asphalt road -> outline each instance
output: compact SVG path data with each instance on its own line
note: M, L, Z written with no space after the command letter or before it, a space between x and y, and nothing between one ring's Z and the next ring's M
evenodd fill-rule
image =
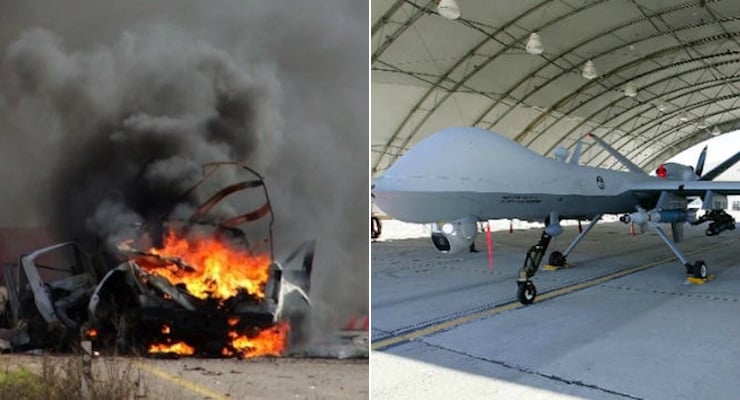
M173 400L186 399L272 399L368 399L368 359L270 358L240 360L236 359L198 359L194 358L164 359L113 357L100 357L93 360L94 380L100 385L111 385L115 382L130 381L129 389L135 399ZM44 364L55 365L65 371L75 371L81 358L73 356L37 356L0 354L0 365L6 368L26 368L32 371L42 371Z

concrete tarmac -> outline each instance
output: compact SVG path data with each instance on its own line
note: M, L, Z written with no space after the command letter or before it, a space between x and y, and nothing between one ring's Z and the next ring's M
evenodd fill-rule
M691 261L704 260L715 278L701 286L687 283L685 269L655 233L631 236L627 225L619 223L598 224L568 258L573 267L556 271L539 270L534 280L540 294L567 287L644 265L645 269L583 289L572 291L543 301L466 321L464 316L481 315L515 301L517 271L521 266L527 249L537 241L541 230L493 232L494 269L489 269L485 234L478 236L477 247L481 252L446 255L437 254L427 238L372 243L372 313L371 398L393 399L508 398L548 399L583 398L606 399L735 399L740 391L740 258L738 231L723 232L719 237L705 237L705 227L687 227L686 239L677 245ZM569 226L564 234L553 240L548 251L564 249L577 234L577 227Z

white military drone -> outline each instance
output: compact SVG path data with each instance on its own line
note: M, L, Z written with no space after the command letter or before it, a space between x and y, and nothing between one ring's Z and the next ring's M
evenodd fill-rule
M682 240L684 223L697 224L710 221L706 234L711 236L735 227L735 220L723 210L728 206L726 196L740 194L740 182L711 181L740 160L740 152L702 176L706 147L701 154L696 168L675 163L662 164L656 171L656 176L651 176L595 136L588 134L626 168L626 172L578 165L581 143L577 144L572 156L567 160L567 151L556 153L556 159L546 158L503 136L478 128L461 127L447 129L427 137L407 152L374 182L373 189L376 204L389 215L402 221L432 224L432 241L437 250L446 253L472 249L477 229L477 222L492 219L544 220L546 226L539 240L528 252L519 273L517 298L524 304L533 303L537 291L531 280L538 269L552 237L562 233L560 219L590 219L590 223L574 240L564 252L553 251L548 262L556 267L565 265L567 257L604 214L623 214L620 221L653 229L673 252L689 273L700 279L707 279L708 269L703 261L689 262L664 232L658 223L671 223L673 242ZM702 198L706 213L697 219L694 211L687 209L690 198Z

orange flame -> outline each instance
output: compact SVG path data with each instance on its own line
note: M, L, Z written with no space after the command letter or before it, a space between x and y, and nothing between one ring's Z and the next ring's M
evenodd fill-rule
M249 337L246 335L240 335L234 331L229 331L229 337L232 339L231 344L231 349L227 348L222 349L223 356L232 356L236 354L242 357L247 358L266 356L281 356L285 351L287 342L287 338L290 328L288 322L282 321L276 325L267 329L260 331L255 337Z
M201 299L212 298L224 300L237 295L241 289L260 300L265 297L264 289L269 277L271 259L268 255L257 255L245 250L230 247L227 241L214 237L203 236L195 238L178 235L175 231L171 230L165 235L163 247L151 249L147 252L158 256L162 259L155 259L150 256L141 256L135 257L137 264L147 272L161 276L174 285L182 284L191 295ZM288 322L281 322L256 334L245 334L236 331L239 317L232 316L227 319L227 323L233 330L228 333L227 344L222 350L223 356L237 356L245 358L265 356L279 356L284 353L290 328ZM166 353L186 356L195 354L195 349L184 342L151 344L148 349L148 353ZM161 332L166 335L171 333L171 328L167 325L162 325Z
M150 345L148 351L149 353L170 354L187 355L191 355L195 353L195 349L184 342L177 342L169 345L168 343L154 344Z
M212 237L201 237L191 240L177 235L174 231L170 230L165 238L163 248L151 248L149 252L163 257L178 258L191 269L183 269L174 264L163 266L149 262L143 257L137 260L140 266L149 272L160 275L173 284L184 284L188 292L194 296L202 299L211 298L225 299L235 296L241 288L257 298L264 299L264 288L269 276L270 259L268 255L256 255L244 250L230 248L226 242Z

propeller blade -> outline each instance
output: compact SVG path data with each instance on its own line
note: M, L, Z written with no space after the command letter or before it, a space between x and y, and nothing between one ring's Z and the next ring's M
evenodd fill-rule
M695 172L697 176L701 177L702 175L703 170L705 162L707 151L707 146L705 146L700 154L696 167Z

